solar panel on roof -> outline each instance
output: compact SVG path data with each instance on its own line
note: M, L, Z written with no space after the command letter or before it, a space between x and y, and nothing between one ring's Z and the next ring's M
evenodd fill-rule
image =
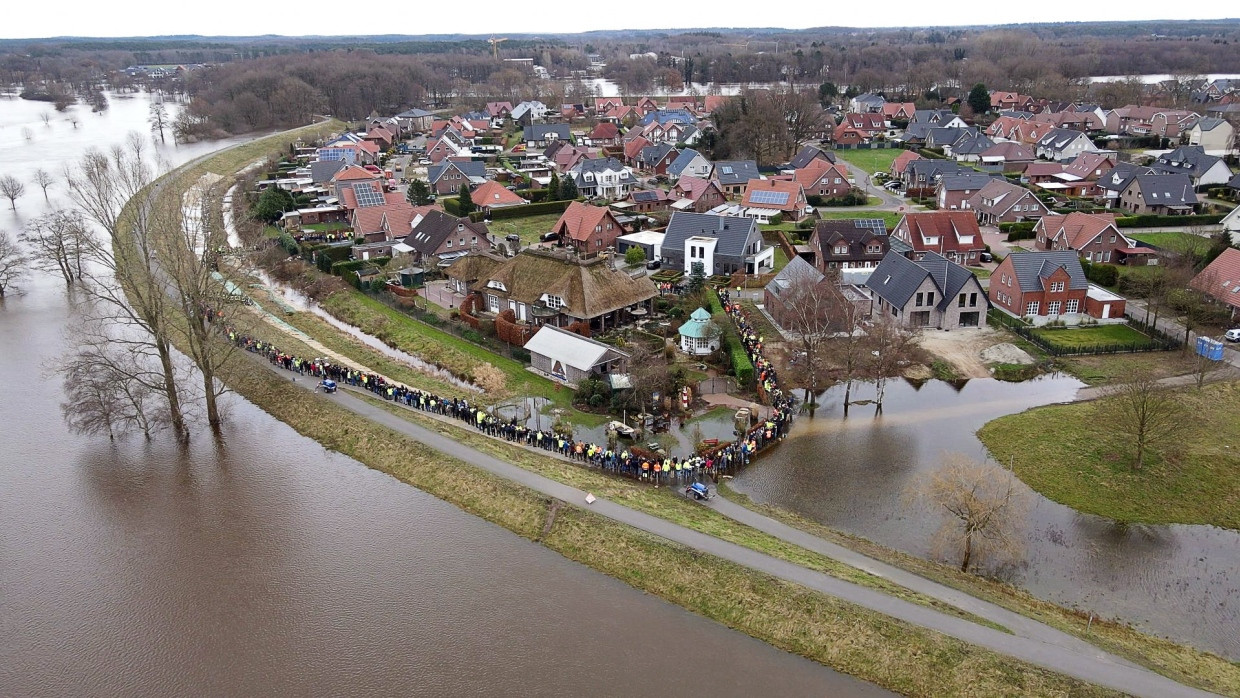
M760 204L785 205L788 201L789 193L780 191L762 190L753 192L750 198L750 202Z
M384 205L386 202L384 196L370 183L360 183L353 186L357 202L359 207L364 207Z
M885 222L881 219L857 219L854 224L856 228L869 229L879 234L886 234Z

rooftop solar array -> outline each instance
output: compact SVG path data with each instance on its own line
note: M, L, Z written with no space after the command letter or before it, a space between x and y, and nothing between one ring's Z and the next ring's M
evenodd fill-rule
M359 183L354 185L354 190L359 207L380 206L386 203L385 197L373 184L368 183Z
M756 204L769 204L782 206L788 204L789 192L767 190L760 190L751 193L750 202Z
M733 170L732 166L725 165L721 167L722 174L733 174Z
M854 225L856 228L869 229L876 234L885 235L886 231L885 223L883 219L867 218L862 219L856 219Z

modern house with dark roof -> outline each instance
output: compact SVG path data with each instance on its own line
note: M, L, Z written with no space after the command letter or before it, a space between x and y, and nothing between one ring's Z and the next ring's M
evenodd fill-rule
M968 208L966 202L977 192L987 185L992 179L991 175L983 173L973 173L969 174L945 175L937 183L935 195L938 209L943 211L964 210Z
M427 170L427 177L432 190L438 195L452 195L458 193L461 185L466 184L471 188L486 182L486 172L485 163L478 161L457 161L445 159L439 163L429 166Z
M908 328L935 328L943 330L984 327L988 306L986 294L974 274L963 267L934 252L929 252L916 262L892 250L883 259L864 284L878 298L874 313L888 317L895 322Z
M788 168L794 170L806 167L814 160L823 160L830 164L834 164L837 160L835 154L811 145L807 145L802 147L794 157L789 161Z
M404 240L404 244L414 249L412 255L416 264L424 265L434 258L441 266L446 266L454 260L467 254L472 251L483 251L491 249L492 245L486 225L481 222L474 223L468 217L458 218L438 210L428 210L413 227L411 232Z
M808 242L812 253L814 266L822 272L836 269L875 268L891 248L884 222L882 218L857 218L853 219L825 219L817 221Z
M755 160L730 160L716 162L714 166L712 176L718 183L722 191L729 197L742 197L749 179L760 179L761 177Z
M665 264L674 269L682 270L687 274L692 274L699 263L705 276L732 274L738 272L749 274L769 273L774 268L774 248L765 243L757 224L754 219L683 212L674 212L668 224L660 253Z
M1187 174L1194 186L1215 185L1226 184L1233 175L1221 157L1207 154L1201 145L1189 145L1180 147L1158 156L1149 167L1157 174Z
M560 140L568 142L572 141L571 131L567 124L532 124L524 129L522 139L527 148L538 148L545 147L555 140Z
M666 174L669 168L680 154L673 144L666 142L662 142L646 146L641 149L636 159L638 168L644 171L649 171L657 175Z
M989 297L994 307L1014 317L1023 318L1035 325L1041 325L1053 321L1061 321L1067 324L1079 324L1088 317L1100 322L1124 323L1126 299L1100 287L1088 283L1078 256L1071 250L1033 252L1014 252L1006 257L993 272L990 280Z
M1199 202L1192 182L1187 174L1139 174L1130 179L1123 190L1119 192L1118 203L1119 207L1136 215L1148 214L1165 215L1186 215L1192 213Z
M1038 140L1035 151L1038 156L1047 160L1060 161L1069 160L1084 152L1096 152L1098 148L1087 135L1074 129L1052 128Z
M1189 145L1199 145L1208 150L1223 150L1228 148L1231 143L1235 130L1233 125L1225 119L1214 117L1202 117L1187 133L1187 141Z
M580 194L586 197L602 197L616 200L625 198L637 181L631 169L613 157L581 160L567 172L565 176L571 176Z

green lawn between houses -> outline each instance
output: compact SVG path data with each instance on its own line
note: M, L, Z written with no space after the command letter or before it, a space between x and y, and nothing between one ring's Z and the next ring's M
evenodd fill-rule
M1039 337L1056 346L1067 350L1082 349L1119 345L1132 345L1143 346L1152 342L1148 336L1126 325L1119 324L1068 328L1040 328L1032 331Z
M977 434L998 463L1013 463L1015 473L1032 488L1051 499L1079 511L1103 516L1122 523L1203 524L1240 530L1240 382L1209 384L1204 389L1186 388L1177 393L1187 413L1192 415L1185 434L1174 443L1158 447L1142 471L1135 472L1129 467L1130 451L1124 438L1110 431L1103 413L1107 400L1042 407L997 419L985 425Z
M507 235L515 233L521 236L522 245L530 245L538 242L541 235L551 231L560 218L560 214L547 214L520 218L495 220L488 224L489 231L502 239Z
M1172 252L1184 252L1185 250L1206 249L1211 243L1211 239L1183 232L1144 232L1140 233L1126 233L1127 236L1137 241L1147 243Z
M898 148L881 149L839 150L832 151L838 158L860 168L869 174L880 171L889 172L892 162L905 150Z

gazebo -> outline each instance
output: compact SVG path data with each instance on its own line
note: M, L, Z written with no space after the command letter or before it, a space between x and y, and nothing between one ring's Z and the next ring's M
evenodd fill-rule
M691 355L699 356L706 355L718 350L720 345L720 333L716 325L711 322L711 314L702 308L698 308L691 314L690 319L679 327L678 332L680 339L681 350Z

